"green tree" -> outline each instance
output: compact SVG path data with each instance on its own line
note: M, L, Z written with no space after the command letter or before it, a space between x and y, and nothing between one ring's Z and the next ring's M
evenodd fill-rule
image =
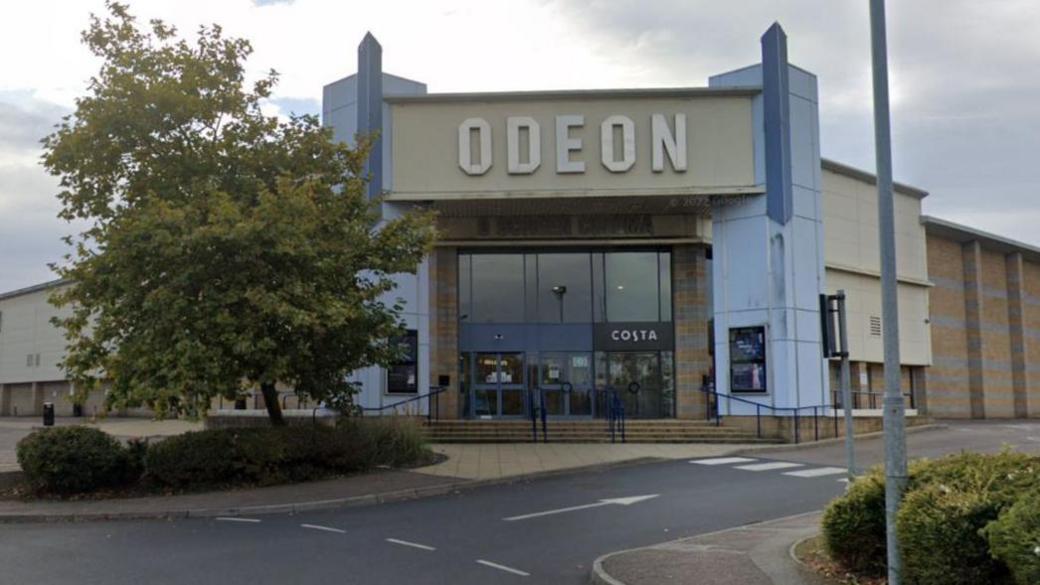
M70 315L55 322L65 329L68 344L63 366L82 394L110 380L109 406L150 405L161 415L196 408L205 411L212 396L237 397L247 388L260 387L273 424L283 423L275 385L281 383L315 399L340 399L351 390L344 377L352 370L393 359L398 350L388 341L401 329L400 304L382 302L394 288L392 273L414 272L434 237L432 217L418 212L380 223L377 203L368 200L363 165L371 140L361 139L355 149L335 142L314 116L294 117L287 121L263 114L261 107L278 79L275 71L249 85L243 66L252 49L247 40L224 37L220 26L200 27L191 43L159 20L141 26L122 4L109 3L107 17L93 16L82 40L103 64L76 108L44 141L43 165L60 180L61 218L86 221L89 227L65 240L72 248L55 270L72 284L51 298L56 305L70 307Z

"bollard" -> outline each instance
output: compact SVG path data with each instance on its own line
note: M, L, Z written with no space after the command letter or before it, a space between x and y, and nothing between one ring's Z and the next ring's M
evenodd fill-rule
M50 427L54 425L55 419L54 404L51 402L43 402L43 425L46 427Z

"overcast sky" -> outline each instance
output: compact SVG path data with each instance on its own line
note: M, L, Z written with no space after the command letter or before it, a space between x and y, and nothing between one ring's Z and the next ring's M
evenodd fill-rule
M788 31L790 60L820 76L822 155L869 170L873 164L867 0L412 0L130 0L131 10L143 19L160 17L190 33L198 24L217 22L230 34L250 38L256 50L248 65L255 75L274 67L282 75L270 110L319 114L322 85L355 72L356 46L367 29L384 45L384 71L426 82L431 92L706 85L707 76L758 61L760 34L775 20ZM896 179L929 190L925 212L1040 245L1040 161L1040 36L1040 4L1033 0L888 0ZM104 12L103 2L89 0L36 0L8 4L0 26L0 253L0 292L53 279L45 263L58 259L65 248L58 239L71 228L57 219L56 184L38 165L39 141L63 113L68 113L98 65L78 39L91 11Z

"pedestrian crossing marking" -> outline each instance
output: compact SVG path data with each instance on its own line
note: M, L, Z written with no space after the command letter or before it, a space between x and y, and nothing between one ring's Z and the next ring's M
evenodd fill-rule
M803 465L798 463L780 462L768 462L766 463L760 463L748 465L737 466L736 469L739 469L749 471L767 471L799 467L803 467Z
M784 475L803 478L812 478L847 473L847 469L838 467L823 467L819 468L815 468L797 471L785 472Z
M724 457L720 458L713 458L707 459L691 460L690 463L702 465L714 466L715 465L724 465L740 463L748 463L756 461L756 459L741 457Z

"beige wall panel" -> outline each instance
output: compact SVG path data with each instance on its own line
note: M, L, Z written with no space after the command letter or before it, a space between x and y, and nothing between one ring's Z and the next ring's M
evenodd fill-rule
M417 194L430 199L458 196L527 196L637 194L641 192L724 192L732 188L755 191L751 97L741 96L638 99L595 97L579 100L550 100L522 99L486 102L401 102L392 104L393 162L393 195ZM687 114L688 171L675 172L666 156L664 172L651 172L651 114L665 114L670 126L676 113ZM507 116L531 116L540 126L541 164L531 175L511 175L507 173L506 122ZM628 116L635 124L636 163L628 172L610 173L601 162L600 125L606 117L616 114ZM492 138L492 166L484 175L469 176L459 167L458 129L461 122L478 116L490 123ZM585 127L572 129L570 137L582 139L582 151L571 154L571 160L583 160L585 173L563 174L556 173L555 115L583 114Z
M57 365L64 355L65 341L62 331L50 324L51 317L67 314L67 309L60 312L47 301L53 289L48 289L0 300L0 311L2 318L0 325L0 383L16 383L34 381L49 381L63 379L65 374ZM39 354L39 365L36 364L35 354ZM31 366L27 358L33 356Z
M927 241L929 277L935 285L930 291L930 312L933 365L925 371L928 399L928 412L929 416L967 418L971 416L969 370L965 318L964 273L962 245L956 242L929 235Z
M876 187L866 182L825 169L822 173L825 244L825 259L828 265L836 265L876 273L880 272ZM897 258L897 271L900 277L923 281L928 279L925 228L920 224L921 202L919 198L896 191L894 198Z

